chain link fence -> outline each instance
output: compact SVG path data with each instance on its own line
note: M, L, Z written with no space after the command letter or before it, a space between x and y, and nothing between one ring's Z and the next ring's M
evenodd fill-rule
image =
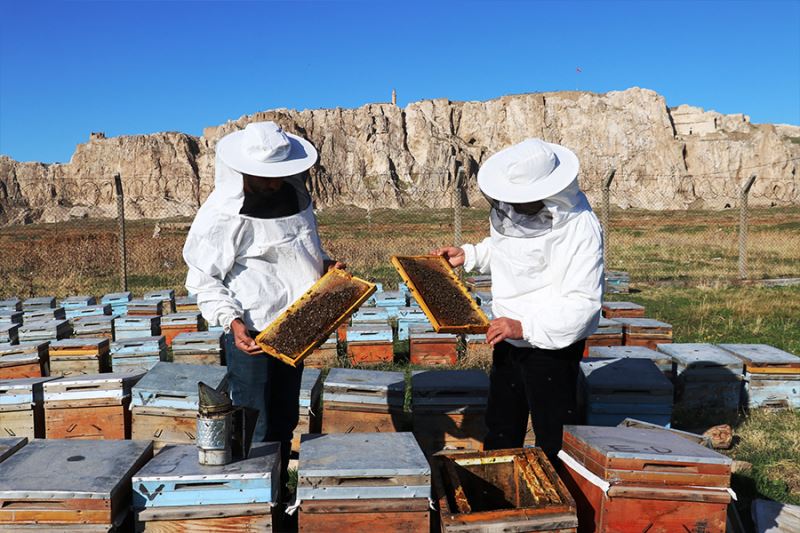
M800 278L800 183L794 180L749 183L743 178L738 190L732 190L728 179L725 186L703 181L703 191L691 190L691 197L701 197L708 206L716 199L734 199L716 210L686 203L687 190L674 186L675 177L631 175L620 169L610 169L606 176L593 176L581 181L605 230L607 269L628 271L633 287L638 283L673 282L692 284L749 279ZM74 187L85 200L82 206L59 206L57 221L0 227L0 296L99 294L124 289L137 293L160 288L174 288L182 293L186 270L182 258L182 248L194 214L209 191L202 191L196 182L174 182L154 200L150 179L123 177L117 185L112 177L59 186ZM400 280L389 261L390 255L426 253L439 246L478 242L489 234L488 207L475 186L460 175L456 186L446 183L443 172L416 176L415 185L400 182L391 174L369 177L347 190L337 191L363 206L322 207L317 212L323 245L332 257L347 262L352 272L392 287ZM765 198L778 199L782 207L768 207ZM55 216L45 208L40 217L46 220ZM646 210L636 205L657 206Z

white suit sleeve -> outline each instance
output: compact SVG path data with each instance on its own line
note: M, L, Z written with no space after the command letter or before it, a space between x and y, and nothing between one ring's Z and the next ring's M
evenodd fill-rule
M236 257L238 230L238 221L225 217L209 221L206 217L198 216L190 230L183 251L184 259L188 267L186 286L189 293L197 295L197 302L203 316L211 325L221 325L228 331L232 320L243 317L243 308L223 282L233 265Z
M476 269L481 273L486 274L490 272L491 246L491 237L488 237L481 242L475 245L469 244L461 245L465 255L464 270L471 271Z
M534 346L545 349L557 349L564 348L592 334L598 325L602 301L603 275L602 233L595 217L593 215L575 220L575 227L562 244L551 254L553 278L549 297L535 303L522 320L523 338Z

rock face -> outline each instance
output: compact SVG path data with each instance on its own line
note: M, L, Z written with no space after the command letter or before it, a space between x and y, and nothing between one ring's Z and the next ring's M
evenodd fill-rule
M126 214L135 217L159 218L192 215L213 188L215 142L252 121L274 120L290 131L308 138L319 149L320 161L312 171L309 185L319 207L349 205L368 208L415 206L452 206L456 187L461 186L461 204L470 205L482 198L475 183L478 168L493 152L532 136L569 147L581 158L581 185L594 200L599 197L601 180L612 166L617 169L611 198L619 206L654 209L721 208L737 204L739 185L752 173L759 175L750 198L751 205L795 205L800 203L800 127L784 125L753 125L746 115L725 115L688 106L668 108L663 97L650 90L636 88L604 94L566 92L513 95L483 102L452 102L443 99L414 102L403 108L390 104L369 104L356 109L289 110L281 109L261 112L206 129L200 138L174 132L111 138L93 132L89 142L78 146L69 164L20 163L0 155L0 223L64 220L73 217L115 215L113 174L121 173L126 193ZM464 169L464 183L457 183L458 169Z

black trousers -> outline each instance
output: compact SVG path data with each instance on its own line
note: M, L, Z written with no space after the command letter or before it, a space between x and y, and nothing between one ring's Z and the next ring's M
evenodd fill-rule
M490 373L490 388L486 419L488 431L484 445L487 450L522 447L527 427L528 417L531 416L537 446L541 447L552 463L556 461L556 455L561 448L563 425L577 423L577 405L576 392L579 363L582 358L585 341L581 340L568 347L558 350L547 350L536 348L519 348L503 341L494 347L492 367Z

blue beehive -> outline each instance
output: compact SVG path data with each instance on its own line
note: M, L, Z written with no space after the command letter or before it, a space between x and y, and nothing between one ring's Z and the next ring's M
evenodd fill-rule
M386 291L384 292L375 294L375 298L376 306L386 308L390 318L396 318L398 309L407 306L407 295L399 291Z
M11 298L0 300L0 311L22 311L22 304L19 298L13 297L15 298Z
M398 308L397 321L397 337L399 341L405 341L409 340L409 335L411 327L415 325L430 325L430 322L427 316L420 307L409 307Z
M604 426L615 426L627 418L634 418L667 427L671 424L673 396L673 386L651 360L634 358L606 359L589 358L580 363L579 395L585 416L587 425Z
M96 305L96 298L93 296L81 295L76 296L70 296L63 299L58 304L66 310L94 305Z
M65 310L66 319L73 319L81 317L111 315L112 309L110 304L103 304L99 305L90 305L79 307L71 307Z
M101 304L108 304L112 306L112 311L114 314L123 315L127 314L127 308L128 302L132 300L132 295L130 291L123 291L125 292L109 293L101 297Z
M26 300L22 304L22 310L27 312L27 311L35 309L48 308L56 308L56 301L55 297L51 296L44 296L42 297L33 297Z
M385 308L375 306L377 307L360 307L352 316L351 321L353 324L366 323L388 323L389 317L389 311Z
M60 307L53 308L49 307L43 307L39 308L33 308L23 311L23 322L33 322L43 320L50 320L57 319L62 320L66 318L66 314L64 309Z
M391 343L393 339L392 330L391 326L387 323L383 324L365 324L350 326L347 328L346 339L348 343Z
M800 357L768 345L762 344L723 344L718 345L744 362L744 393L743 404L750 408L760 407L800 409Z
M64 339L70 336L72 329L70 323L64 319L51 319L47 320L41 320L29 322L25 322L19 329L19 339L21 342L45 340L51 340Z
M160 335L160 316L152 315L140 315L138 316L122 316L114 320L115 340L132 339Z
M126 373L148 371L160 361L165 360L167 356L167 348L165 338L161 336L151 336L147 337L118 340L112 343L110 349L113 372L121 372Z
M150 291L144 293L143 298L145 300L159 301L162 302L162 313L167 314L175 312L175 295L173 289L164 289L160 290Z

